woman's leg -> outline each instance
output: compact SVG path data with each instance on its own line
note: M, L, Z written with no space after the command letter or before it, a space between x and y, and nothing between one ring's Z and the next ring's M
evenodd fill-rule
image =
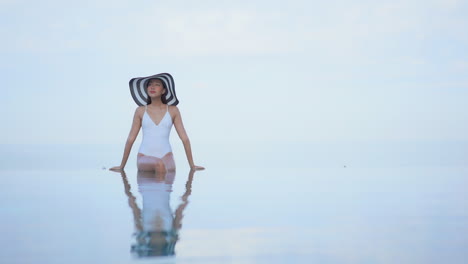
M172 152L168 152L163 158L162 156L162 160L164 163L167 171L175 171L176 169L174 157Z
M137 158L137 166L138 170L145 171L154 171L157 173L165 174L166 170L166 167L162 159L156 157L144 155L145 154L138 153Z
M137 166L138 170L145 171L155 171L159 173L165 173L168 171L175 171L175 163L174 158L172 152L168 152L165 156L161 158L156 158L158 157L143 155L145 154L138 153L137 158Z

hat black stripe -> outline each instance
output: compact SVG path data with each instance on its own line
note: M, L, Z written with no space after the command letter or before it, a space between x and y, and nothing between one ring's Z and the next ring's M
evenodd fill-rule
M132 90L135 100L136 103L141 106L144 105L145 105L144 97L142 97L141 93L138 87L138 82L139 78L134 78L132 82L131 81L131 85L130 89Z
M146 78L141 78L139 79L138 79L135 86L136 86L138 94L139 94L142 101L141 100L141 105L146 105L147 94L146 94L144 85L145 83Z
M163 75L163 76L158 77L161 79L163 79L163 80L166 85L165 85L168 91L167 92L165 98L167 103L171 101L173 97L173 92L172 85L167 77Z
M173 77L168 73L162 73L151 76L145 77L139 77L131 79L129 83L131 94L134 100L138 105L142 106L147 104L146 100L148 96L144 86L146 81L153 78L160 79L164 83L167 90L165 98L167 104L172 105L177 105L179 102L176 95L175 90L175 85Z
M175 84L173 78L169 73L168 76L170 80L170 81L172 84L172 93L174 96L175 97L176 97L175 88Z
M166 73L163 73L165 78L167 78L170 85L169 84L170 93L171 91L170 96L167 100L168 103L175 99L174 103L170 104L173 105L177 105L178 103L177 97L175 91L175 84L173 78L170 74Z
M135 102L139 105L140 105L139 102L139 101L136 96L135 93L134 89L133 88L133 84L135 79L131 79L129 82L130 90L132 96Z
M171 105L177 105L179 102L176 95L175 87L175 83L173 78L169 73L168 75L172 83L172 93L175 99L175 102Z
M174 96L173 82L171 82L171 79L167 76L171 76L166 73L162 74L158 74L151 77L153 78L157 78L164 82L166 89L168 90L165 97L167 103L171 102L173 100Z

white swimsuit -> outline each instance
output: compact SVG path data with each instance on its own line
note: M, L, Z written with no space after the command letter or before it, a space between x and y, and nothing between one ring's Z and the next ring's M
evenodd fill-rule
M143 207L142 214L143 231L171 231L173 228L173 216L170 204L170 195L172 191L172 184L168 184L164 182L157 182L152 179L138 179L139 190L142 196L142 203Z
M155 157L160 158L164 157L167 153L172 152L171 146L169 141L169 137L170 133L173 123L167 107L167 110L164 116L161 120L158 125L155 124L147 112L147 106L145 106L145 112L143 115L142 122L143 138L138 152L146 155Z

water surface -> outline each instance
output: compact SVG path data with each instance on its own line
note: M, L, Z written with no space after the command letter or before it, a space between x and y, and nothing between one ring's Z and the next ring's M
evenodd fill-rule
M223 152L219 146L199 149L199 161L208 169L190 174L179 146L174 146L178 171L172 178L150 179L139 176L132 157L124 175L103 169L119 163L121 151L119 146L41 146L25 146L26 153L10 146L3 146L0 193L2 226L0 241L2 248L0 260L4 263L274 263L466 263L468 240L468 168L463 163L466 152L457 144L412 145L406 149L387 146L387 151L378 151L373 145L361 146L327 147L323 145L304 149L292 144L283 146L301 154L292 159L282 158L272 151L271 145L258 146L249 152L242 147L231 146ZM173 244L174 256L146 257L136 251L138 227L143 214L151 218L151 211L162 207L171 211L174 217L178 216L177 241Z

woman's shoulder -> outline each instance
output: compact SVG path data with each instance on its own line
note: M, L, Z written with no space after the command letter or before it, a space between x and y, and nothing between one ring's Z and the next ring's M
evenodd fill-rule
M142 106L137 106L135 110L137 112L145 111L146 106L144 105Z
M179 110L177 106L172 105L168 105L168 110L173 113L175 113L179 112Z
M168 109L169 113L173 120L179 115L179 110L177 106L169 105L168 104Z
M146 106L138 106L137 108L136 106L135 113L136 114L140 116L143 115L143 114L145 111Z

